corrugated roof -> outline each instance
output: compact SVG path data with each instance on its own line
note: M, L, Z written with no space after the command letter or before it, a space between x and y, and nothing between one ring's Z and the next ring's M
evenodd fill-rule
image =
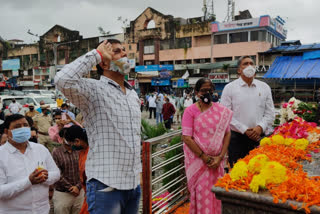
M264 76L264 78L288 79L299 79L316 78L320 78L320 59L308 59L304 60L302 56L278 56L275 60L271 67L268 71Z

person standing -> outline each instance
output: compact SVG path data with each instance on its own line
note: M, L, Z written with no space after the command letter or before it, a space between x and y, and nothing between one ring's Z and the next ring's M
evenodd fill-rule
M55 189L53 197L54 210L55 214L77 214L80 212L84 199L84 191L81 183L79 169L79 155L77 151L72 151L71 143L67 141L65 136L66 130L62 129L59 134L63 141L62 146L55 148L52 153L53 158L61 172L61 176L59 181L55 183Z
M13 114L18 114L22 109L22 107L20 103L16 102L16 99L12 99L12 103L10 104L8 108L10 113Z
M157 96L156 103L156 124L159 124L159 120L161 124L163 121L162 109L163 107L164 102L162 101L161 97Z
M221 214L221 201L216 199L215 194L207 193L210 189L224 173L224 160L228 147L231 133L229 125L232 118L232 111L217 103L212 103L212 96L214 89L213 83L209 79L203 78L198 80L195 86L195 91L199 101L185 109L182 120L182 137L184 144L183 146L185 158L185 166L188 184L188 188L190 193L190 214L201 214L205 213L216 214Z
M63 102L62 96L60 93L57 99L56 98L57 107L60 108L62 106Z
M25 114L26 117L34 118L33 117L39 114L39 112L34 109L34 105L35 104L31 103L27 106L29 107L29 112L28 110Z
M165 99L165 104L163 104L163 106L162 113L165 125L166 128L170 130L171 128L171 124L172 120L171 119L173 116L175 112L175 108L174 107L167 96L166 98L165 96L164 101Z
M127 63L127 54L119 40L104 40L96 49L91 51L67 65L55 76L55 84L60 91L74 104L81 110L89 141L90 148L88 154L86 162L87 190L87 195L88 211L91 213L105 213L107 209L109 213L123 213L133 214L138 213L139 201L141 192L140 187L141 160L140 156L141 148L141 122L140 101L138 95L128 82L125 81L125 77L130 71L130 67ZM99 80L84 78L91 70L94 65L97 65L98 72L101 76Z
M50 138L48 132L49 129L52 125L52 119L49 115L50 113L49 109L49 105L42 105L41 108L42 113L37 115L36 116L32 118L34 123L34 127L38 130L38 139L39 143L43 145L49 149L49 151L52 151L53 147L53 142Z
M154 93L149 97L148 101L149 105L149 110L150 116L149 114L149 119L152 119L152 113L154 117L155 120L156 118L156 97Z
M64 113L68 114L72 119L73 120L75 120L75 114L73 112L69 111L69 105L65 103L61 105L61 111Z
M190 94L188 94L187 93L186 98L184 101L184 108L186 108L192 105L193 103L193 99L192 99Z
M235 162L236 163L238 159L245 157L250 151L259 145L259 140L265 132L273 123L275 117L274 112L274 106L270 87L265 83L255 79L255 69L253 60L248 56L244 56L239 59L238 64L238 73L240 77L227 85L225 87L222 93L221 100L221 104L232 110L234 112L231 124L231 129L232 131L230 145L228 151L229 161L231 168Z
M15 114L7 117L4 124L5 132L8 137L7 143L0 147L0 213L7 214L27 213L40 214L48 213L50 208L49 205L49 185L51 185L60 179L60 173L48 150L42 145L28 141L31 135L30 128L28 122L23 115Z

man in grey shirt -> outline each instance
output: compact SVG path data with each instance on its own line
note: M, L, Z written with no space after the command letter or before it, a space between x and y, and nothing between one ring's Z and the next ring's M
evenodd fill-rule
M155 103L156 101L156 124L159 124L159 119L161 124L163 121L162 111L163 105L164 104L163 99L159 96L157 96Z

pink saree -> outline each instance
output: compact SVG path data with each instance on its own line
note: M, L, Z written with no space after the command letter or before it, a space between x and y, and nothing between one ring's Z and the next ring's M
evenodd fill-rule
M194 140L202 150L202 151L208 155L216 156L220 154L223 146L224 134L230 130L229 126L232 116L232 111L217 103L214 103L212 107L204 112L201 112L195 104L192 105L184 111L182 122L182 134L188 136L192 136ZM188 181L188 187L190 194L190 214L221 214L221 202L215 198L215 196L211 191L212 186L217 182L218 178L222 177L224 173L224 161L221 161L220 166L216 169L208 168L206 164L192 152L186 144L184 144L185 163L186 173Z

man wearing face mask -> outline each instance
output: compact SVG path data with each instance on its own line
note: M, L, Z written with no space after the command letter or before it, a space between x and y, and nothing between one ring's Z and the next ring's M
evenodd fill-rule
M52 151L54 142L50 139L48 132L49 129L52 125L52 119L50 115L49 117L50 112L49 108L51 107L48 105L40 105L42 113L32 118L34 122L34 127L38 129L38 139L39 143L45 146L51 151Z
M55 183L55 189L53 197L54 210L56 214L78 214L80 211L83 203L84 197L84 191L82 188L79 171L79 154L77 151L73 151L70 142L66 140L66 131L67 130L63 129L59 132L59 136L63 139L63 145L54 149L52 153L53 158L61 172L61 176L59 181Z
M255 69L253 61L249 56L244 56L239 59L238 64L238 72L240 76L238 79L230 83L224 88L221 99L221 103L233 111L233 117L230 125L232 132L230 144L228 149L229 161L231 167L239 159L244 157L253 149L259 145L259 140L269 126L271 126L274 120L274 106L270 87L265 83L255 79Z
M32 118L40 113L34 109L34 105L35 104L31 103L29 105L29 112L28 110L25 114L26 117L31 117Z
M172 103L170 103L170 101L168 97L165 97L165 104L163 104L162 112L163 118L165 125L166 128L170 130L171 129L171 125L172 121L171 118L175 113L176 110L175 109Z
M141 192L140 187L141 159L140 160L141 144L141 139L140 135L141 121L140 101L138 96L129 83L125 81L125 77L130 71L130 66L128 62L126 50L119 41L110 39L99 44L97 48L91 51L67 65L55 76L55 84L60 91L76 106L81 110L88 137L90 148L86 162L87 188L87 193L88 211L91 213L138 213L139 201ZM100 80L90 79L84 78L91 70L95 64L100 75Z
M31 135L30 128L28 122L23 115L17 114L6 117L5 126L5 132L8 136L8 140L6 144L0 147L0 213L12 214L23 213L28 213L41 214L49 212L49 199L48 194L50 185L54 184L60 177L60 173L48 150L44 146L28 141Z

